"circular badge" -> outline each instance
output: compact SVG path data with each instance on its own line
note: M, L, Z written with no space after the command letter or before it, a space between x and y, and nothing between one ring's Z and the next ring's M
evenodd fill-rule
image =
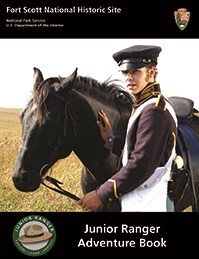
M13 230L13 234L12 235L13 241L17 249L22 253L29 256L34 256L34 257L43 255L47 253L51 250L55 243L56 239L56 232L54 227L52 223L47 219L42 216L38 215L30 215L21 219L15 226Z

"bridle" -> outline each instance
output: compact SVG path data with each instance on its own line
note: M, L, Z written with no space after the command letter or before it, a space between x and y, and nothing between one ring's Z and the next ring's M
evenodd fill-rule
M62 138L65 138L66 136L67 123L69 115L68 114L68 105L67 98L64 97L54 92L51 93L57 98L65 103L64 112L64 120L63 135L60 140L60 138L59 138L56 146L53 153L52 154L49 159L49 163L45 164L40 170L41 182L41 184L50 189L61 194L70 198L76 201L79 201L80 198L70 192L65 190L62 188L61 188L60 184L64 184L62 182L50 176L52 172L52 166L54 158L56 155L59 147L61 143ZM50 173L47 175L48 176L42 177L43 170L47 168L50 169ZM45 183L47 182L55 186L55 188Z
M41 184L42 184L46 187L56 192L58 192L58 193L68 197L76 201L79 201L80 198L68 191L67 191L60 187L60 184L64 184L63 183L52 177L50 175L52 171L52 167L51 166L51 171L49 175L48 175L43 178L41 178ZM53 187L49 185L48 185L44 182L46 181L50 183L56 187ZM40 176L42 172L43 168L49 165L45 164L47 165L43 166L40 172Z

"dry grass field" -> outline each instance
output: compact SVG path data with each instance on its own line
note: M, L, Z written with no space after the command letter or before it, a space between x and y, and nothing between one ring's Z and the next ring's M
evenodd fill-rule
M23 193L15 189L12 180L12 169L14 165L21 139L21 125L19 121L19 117L20 109L12 109L0 108L0 177L1 181L0 192L0 212L82 212L82 208L77 205L75 201L57 193L41 185L37 191L30 193ZM52 176L63 182L62 188L69 191L78 196L81 197L82 194L80 182L82 164L73 152L69 157L58 161L53 167ZM191 212L192 208L187 208L184 212Z
M19 121L19 117L20 109L14 109L0 108L0 177L1 181L0 192L0 212L82 212L81 208L77 205L75 201L71 199L52 191L41 185L37 191L30 193L23 193L15 189L12 180L12 169L14 165L21 139L21 125ZM82 164L75 155L73 152L68 158L58 161L53 167L52 176L63 182L62 188L72 192L79 197L82 195L80 181L80 177Z

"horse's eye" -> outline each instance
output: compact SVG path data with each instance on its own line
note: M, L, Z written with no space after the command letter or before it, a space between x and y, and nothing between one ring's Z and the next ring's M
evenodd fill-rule
M21 113L19 116L20 123L22 124L23 118L24 117L24 113Z

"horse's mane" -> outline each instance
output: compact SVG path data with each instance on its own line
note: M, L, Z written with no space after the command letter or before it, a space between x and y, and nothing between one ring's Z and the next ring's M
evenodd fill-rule
M130 95L121 85L119 80L112 80L109 78L103 82L101 82L91 77L87 76L77 76L73 82L72 89L79 91L83 94L91 96L103 103L111 105L111 104L116 106L120 109L131 109L132 99ZM62 81L65 80L65 83L71 83L71 75L67 79L62 77L52 77L45 80L40 83L36 87L33 92L33 103L36 105L36 109L39 122L42 123L44 117L47 117L48 112L45 105L45 101L49 94L51 89L55 92L59 91L62 86Z
M79 90L86 95L92 96L103 103L107 103L110 105L114 103L113 100L116 102L116 105L123 106L130 105L131 107L132 103L132 99L130 95L120 83L120 80L107 78L109 79L102 82L99 81L90 77L77 76L74 86L74 89Z

